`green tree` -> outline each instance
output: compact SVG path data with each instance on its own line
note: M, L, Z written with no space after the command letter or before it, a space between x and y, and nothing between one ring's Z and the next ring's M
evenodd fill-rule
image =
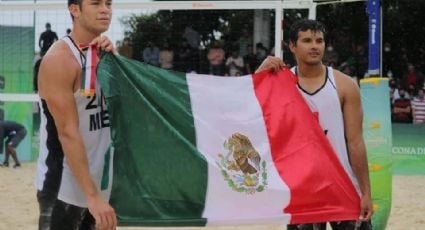
M253 11L251 10L172 10L162 10L150 15L134 15L121 21L126 27L126 36L130 38L134 45L135 54L136 59L140 59L140 53L148 41L152 41L159 45L168 40L174 48L182 41L182 37L185 27L189 25L200 34L202 47L208 47L212 42L218 38L217 33L224 40L232 42L237 41L244 27L252 31L253 19Z
M226 43L226 52L233 46L240 36L243 27L253 32L253 10L163 10L150 15L134 15L123 21L127 29L126 34L134 44L135 58L140 59L141 51L145 46L146 42L150 40L159 45L168 40L172 47L177 47L181 41L183 32L186 26L190 25L200 34L202 47L207 47L217 38L217 34L221 35L221 39ZM389 42L397 52L404 49L408 51L406 59L424 68L424 46L417 42L425 40L425 24L421 23L425 18L425 1L419 0L383 0L383 43ZM327 27L328 33L327 42L334 43L342 62L353 54L354 44L361 44L367 47L368 41L368 17L365 2L353 2L351 3L344 3L321 5L317 7L317 19L323 22ZM306 10L285 10L285 29L300 16L306 17ZM274 19L269 27L274 31ZM200 54L201 60L204 58L205 54ZM273 19L275 13L270 11Z

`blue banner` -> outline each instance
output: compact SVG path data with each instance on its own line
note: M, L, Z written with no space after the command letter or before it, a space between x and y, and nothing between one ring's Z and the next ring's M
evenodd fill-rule
M368 0L367 5L367 12L369 16L369 62L368 71L369 75L374 76L378 76L380 73L380 22L380 0Z

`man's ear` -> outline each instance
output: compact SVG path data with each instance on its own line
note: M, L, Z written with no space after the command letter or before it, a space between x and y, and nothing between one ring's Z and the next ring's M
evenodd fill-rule
M291 41L290 40L289 47L291 52L294 53L295 52L296 44L297 43L295 43Z
M76 4L72 4L68 7L69 11L74 18L78 18L80 14L80 6Z

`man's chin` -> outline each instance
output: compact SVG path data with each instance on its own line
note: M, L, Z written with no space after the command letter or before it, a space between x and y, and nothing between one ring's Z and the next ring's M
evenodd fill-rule
M96 32L100 34L101 34L107 31L109 27L110 26L103 26L96 28Z
M318 60L316 61L311 61L307 62L307 64L312 66L321 65L322 63L322 61Z

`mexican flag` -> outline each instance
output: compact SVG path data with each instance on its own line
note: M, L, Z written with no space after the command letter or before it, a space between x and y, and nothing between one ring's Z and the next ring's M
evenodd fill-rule
M121 225L171 226L294 223L304 223L358 219L360 211L360 202L358 194L335 154L317 120L296 88L296 79L287 69L275 74L264 72L253 75L238 77L223 77L173 72L164 70L110 54L105 54L98 67L97 78L107 101L112 128L112 136L115 152L111 203L115 209Z

